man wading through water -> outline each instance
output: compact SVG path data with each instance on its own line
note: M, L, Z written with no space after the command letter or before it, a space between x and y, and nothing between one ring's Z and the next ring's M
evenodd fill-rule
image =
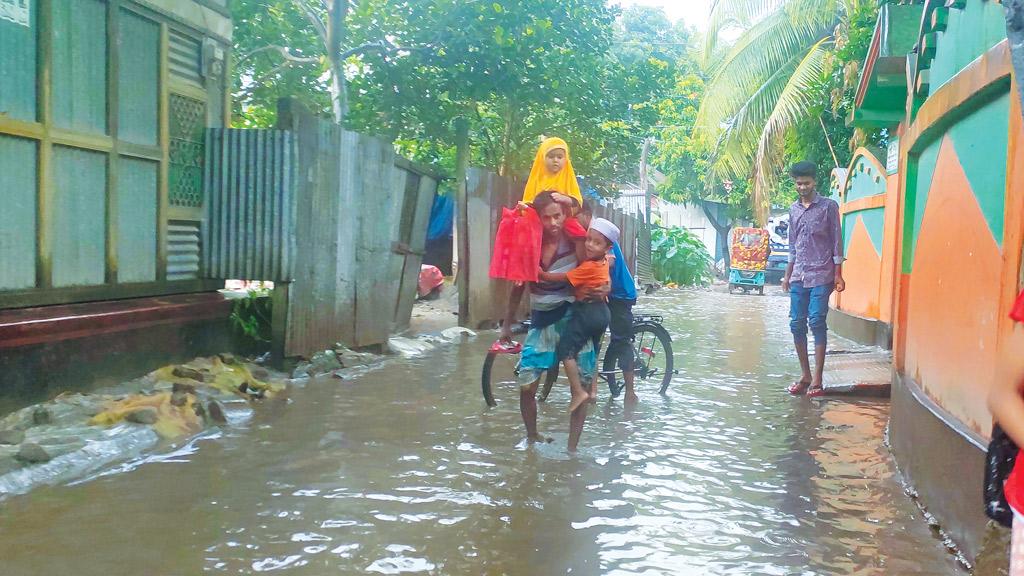
M821 396L824 392L822 384L827 342L827 315L832 291L841 292L845 289L845 282L842 276L843 248L838 204L833 200L821 197L817 191L816 166L809 162L800 162L792 166L790 173L795 182L799 198L790 208L790 248L789 261L782 284L783 291L789 292L791 298L790 325L802 373L802 378L787 389L794 395L806 394L812 397ZM815 371L811 373L808 354L808 326L815 340Z
M572 313L571 306L575 300L572 285L567 282L541 282L529 283L531 310L531 326L523 345L520 363L520 407L529 442L551 441L538 433L536 396L541 378L546 371L557 366L558 362L556 351L558 343L565 331ZM575 243L569 238L564 229L568 214L564 206L556 201L552 193L544 191L532 201L543 225L540 267L545 271L552 273L568 273L579 265ZM511 341L511 326L515 323L519 305L527 285L520 284L512 288L501 334L501 341ZM587 411L584 405L571 413L568 449L575 452L584 424ZM593 375L596 365L596 354L591 343L587 341L578 354L578 366L582 376L588 380ZM610 291L610 285L602 289L592 290L588 296L592 299L604 299Z

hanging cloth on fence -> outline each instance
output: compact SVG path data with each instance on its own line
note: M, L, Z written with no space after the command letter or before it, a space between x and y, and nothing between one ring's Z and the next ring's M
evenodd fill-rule
M452 238L454 211L454 203L451 194L436 194L430 216L427 234L427 241L431 241L443 238Z
M537 282L539 264L541 257L541 245L543 230L540 220L535 210L528 208L522 210L503 208L502 218L496 236L489 274L493 278L513 281L530 282Z
M582 206L582 197L577 179L572 164L568 144L560 138L548 138L539 146L524 192L523 203L531 203L536 196L542 192L549 191L557 192L575 199L578 205ZM548 153L559 149L564 150L566 155L565 164L559 172L553 173L548 171L545 160Z

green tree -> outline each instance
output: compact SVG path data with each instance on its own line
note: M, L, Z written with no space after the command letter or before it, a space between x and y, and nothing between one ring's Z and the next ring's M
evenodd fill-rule
M412 52L433 49L433 44L426 42L414 46L403 44L403 11L391 9L387 0L238 0L233 6L235 52L237 56L235 85L236 109L241 124L262 125L272 121L274 101L283 96L298 97L315 109L329 108L336 122L343 123L349 111L348 69L359 67L364 58L373 53L385 60L405 57Z
M407 3L407 21L416 25L410 29L409 43L415 45L427 42L440 32L444 38L443 47L423 52L398 65L388 66L373 61L357 81L364 106L356 123L368 126L383 124L393 135L405 139L438 139L452 143L449 120L460 115L471 122L476 159L506 175L523 163L524 148L535 148L537 135L562 130L580 118L579 112L597 110L603 56L608 50L613 13L599 0L536 0L521 3L469 2L450 0L414 0Z
M822 96L820 90L822 79L828 75L829 53L847 37L852 19L874 2L870 0L718 0L713 6L705 53L710 72L706 95L697 118L698 127L714 145L708 181L728 179L752 181L752 202L757 222L764 223L767 219L773 191L779 188L779 176L786 166L785 141L796 125L816 119L812 115ZM721 46L719 42L723 30L740 29L740 35L731 45Z

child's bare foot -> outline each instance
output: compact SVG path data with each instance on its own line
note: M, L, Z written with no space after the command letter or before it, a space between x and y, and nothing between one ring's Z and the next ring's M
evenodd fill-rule
M569 408L569 412L572 413L586 404L590 397L589 393L583 391L578 394L574 393L571 398L571 403Z
M552 443L554 438L544 436L540 434L534 434L536 435L531 435L527 437L528 442L532 444L535 443Z

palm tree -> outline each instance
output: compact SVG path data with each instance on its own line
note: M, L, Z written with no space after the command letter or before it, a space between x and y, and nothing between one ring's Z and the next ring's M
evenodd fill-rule
M826 72L829 53L835 43L844 37L849 20L861 4L876 0L713 0L710 24L705 45L705 61L709 74L706 93L697 118L697 128L705 132L714 144L709 185L716 180L753 178L753 212L762 226L768 219L769 195L784 167L783 139L788 129L799 122L812 121L807 111L822 97L814 88ZM740 34L730 45L721 46L720 37L731 30Z

